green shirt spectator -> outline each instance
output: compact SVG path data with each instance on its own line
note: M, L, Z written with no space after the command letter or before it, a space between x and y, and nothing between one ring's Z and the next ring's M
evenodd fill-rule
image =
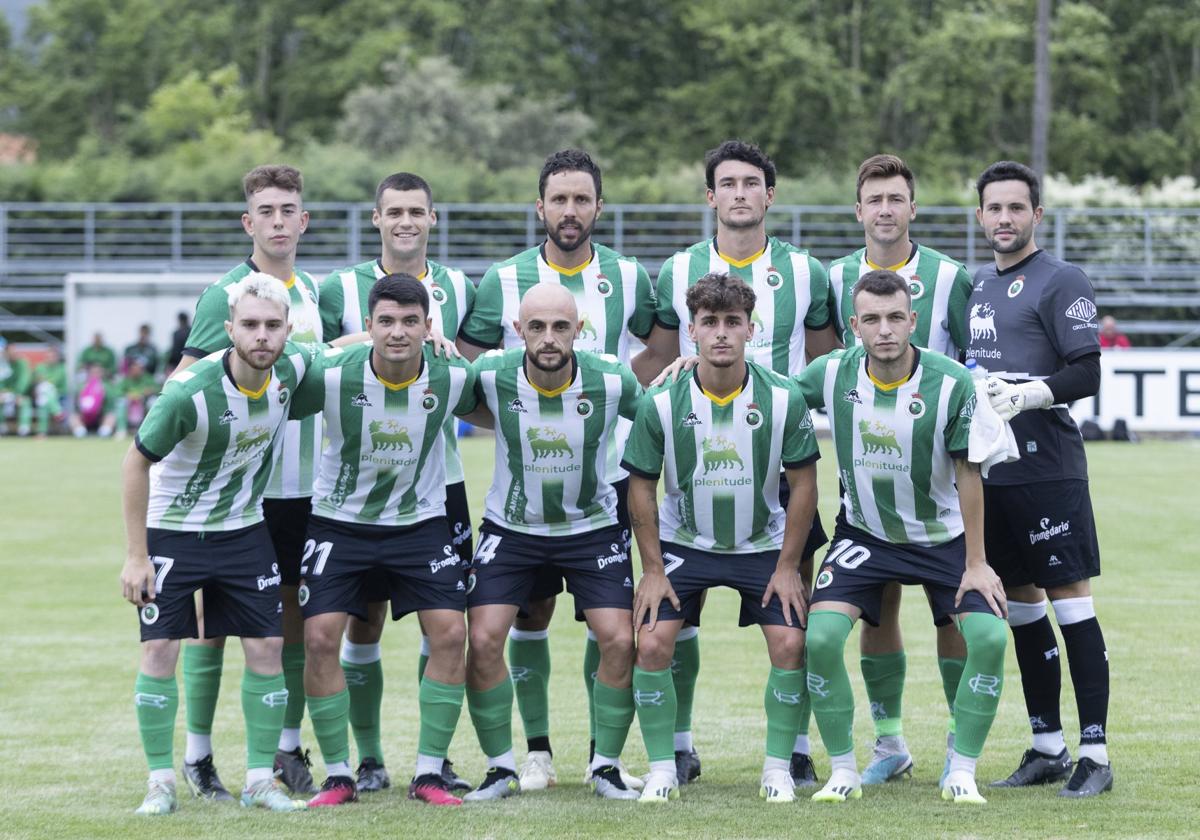
M96 333L91 344L81 352L78 365L79 370L85 371L93 364L101 366L104 370L105 377L110 378L116 373L117 361L114 351L105 344L101 333Z

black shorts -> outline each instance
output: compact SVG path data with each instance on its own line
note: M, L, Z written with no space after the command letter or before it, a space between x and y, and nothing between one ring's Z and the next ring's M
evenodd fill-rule
M810 610L820 609L820 602L844 602L860 607L864 621L878 627L883 592L887 583L924 584L935 624L946 625L953 615L968 612L993 613L984 597L976 591L965 592L962 602L956 608L954 601L965 570L965 537L960 536L941 545L929 547L883 541L868 533L839 522L835 529L834 540L817 575L810 601Z
M281 499L263 498L263 514L280 568L283 585L294 587L299 585L301 561L306 545L308 524L311 513L312 498L297 498Z
M677 612L666 599L659 605L658 620L687 620L690 624L692 615L698 618L700 601L705 589L724 585L738 591L741 597L740 625L787 625L779 598L775 595L765 608L761 605L762 597L777 566L779 551L775 550L751 553L729 554L712 552L668 542L661 542L665 571L682 608Z
M414 611L430 609L464 610L466 605L465 566L451 547L445 517L437 517L406 527L368 525L342 522L315 515L310 519L309 538L315 549L302 569L303 578L299 598L305 619L328 612L345 612L365 620L369 591L383 580L394 620Z
M260 524L232 531L206 532L187 532L151 528L147 530L149 554L156 571L156 599L139 611L141 640L195 638L198 634L194 595L197 590L203 591L205 637L210 638L228 636L258 638L282 636L282 608L279 588L281 577L267 527Z
M632 609L633 583L631 562L623 527L616 525L581 534L549 537L524 534L506 529L485 519L480 530L480 539L468 579L468 605L472 607L489 604L508 604L520 606L527 602L538 575L547 566L552 566L566 581L567 590L574 596L577 615L588 609L603 608Z
M534 602L553 598L563 591L563 576L555 566L547 565L539 572L528 600ZM631 529L628 505L628 478L624 478L612 483L617 495L617 523L624 532L624 539L627 553L630 549L630 539ZM520 617L527 617L525 610L520 608L519 613ZM583 620L577 613L576 620Z
M988 560L1006 586L1018 586L1032 583L1042 588L1061 586L1100 575L1100 554L1087 480L1066 479L1024 485L984 485L985 521L985 543Z

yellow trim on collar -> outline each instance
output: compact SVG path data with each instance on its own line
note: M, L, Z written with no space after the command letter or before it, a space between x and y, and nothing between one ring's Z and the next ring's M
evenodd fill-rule
M878 379L867 369L868 376L871 382L879 389L885 391L891 391L900 387L911 379L911 372L895 382L889 383L883 383Z
M587 261L576 268L565 268L557 265L547 259L543 258L547 265L553 270L562 275L569 276L573 276L580 273L590 265L595 256L594 251Z
M717 253L720 258L725 261L731 266L735 268L743 268L751 264L762 256L768 248L765 243L763 247L753 255L743 260L736 260L725 255L717 248Z
M706 388L701 385L701 390L703 395L719 406L724 406L729 404L741 394L745 386L740 384L735 391L724 397L718 397Z
M376 378L388 389L392 391L398 391L406 388L413 384L420 376L421 372L419 369L416 374L408 380L401 383L392 383L387 381L376 373Z
M575 377L570 378L566 383L559 387L552 390L545 390L541 388L526 376L526 378L532 388L540 395L549 398L557 397L566 391L571 385Z
M249 399L258 399L263 396L271 382L271 373L269 372L266 380L259 390L253 391L247 389L240 385L237 386L238 391Z
M285 287L290 290L296 284L297 277L294 271L293 271L288 280L284 282Z

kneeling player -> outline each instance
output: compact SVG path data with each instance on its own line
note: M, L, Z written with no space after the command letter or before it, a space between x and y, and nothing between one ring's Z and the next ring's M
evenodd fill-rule
M281 811L303 809L304 801L290 800L273 777L273 764L288 695L282 671L281 577L262 512L262 496L271 468L272 443L286 420L291 397L313 358L296 346L280 361L288 331L289 296L281 281L263 274L251 274L228 290L230 316L225 326L234 347L204 358L169 381L142 424L122 466L127 558L121 576L123 596L140 608L142 651L134 698L142 740L150 768L149 790L137 814L167 814L177 807L172 745L179 693L175 676L180 640L198 635L193 593L203 590L206 607L206 636L241 636L246 665L241 688L247 736L247 776L241 804Z
M420 730L416 770L408 796L438 805L461 805L441 773L463 701L466 588L461 564L453 548L446 522L445 419L453 413L465 417L475 406L474 374L464 362L442 358L423 342L429 330L429 297L423 285L409 274L383 276L371 289L366 324L372 342L325 353L322 375L308 377L297 392L291 413L297 418L324 411L328 444L322 454L306 548L300 601L305 617L305 691L313 727L326 764L327 778L309 807L340 805L357 799L356 786L350 774L348 730L349 696L338 654L348 613L363 619L374 580L385 578L395 620L416 610L430 642L429 660L419 686Z
M468 707L489 767L480 789L466 795L467 801L508 797L520 791L512 749L513 684L504 662L504 644L519 607L528 601L539 572L550 566L563 576L600 649L592 697L595 712L596 740L589 781L596 795L611 799L637 799L637 793L623 780L619 760L634 714L632 691L633 633L630 620L633 585L627 533L618 525L616 493L606 476L606 454L619 417L634 418L640 387L630 369L611 357L573 350L582 323L572 294L560 285L537 284L523 296L515 325L526 346L488 353L475 361L481 399L496 420L496 467L469 581Z
M833 542L815 582L808 625L808 687L816 720L831 758L831 779L812 799L834 803L863 795L852 748L853 698L842 651L854 622L860 617L877 626L885 586L892 582L925 585L937 624L953 616L968 644L966 664L954 704L955 742L941 796L956 802L983 803L973 773L1000 700L1006 639L1004 590L984 556L982 485L977 466L965 460L975 399L972 381L965 368L936 352L914 348L908 341L916 323L907 281L893 271L877 270L863 275L855 284L850 324L861 345L832 353L813 362L799 378L807 405L829 410L843 496Z
M644 570L634 602L634 627L640 627L633 693L651 768L640 801L663 801L679 797L673 738L677 701L670 665L679 629L707 588L726 585L742 594L743 624L761 624L772 665L764 698L767 720L766 753L759 795L771 802L793 801L795 783L788 769L799 722L803 685L805 594L798 568L816 505L817 444L802 396L793 382L745 359L746 344L753 333L754 291L739 278L709 273L688 289L689 335L698 347L700 363L670 384L651 390L643 399L622 463L630 474L630 512ZM781 465L792 492L786 513L777 502ZM657 503L657 482L665 461L667 494L660 508Z

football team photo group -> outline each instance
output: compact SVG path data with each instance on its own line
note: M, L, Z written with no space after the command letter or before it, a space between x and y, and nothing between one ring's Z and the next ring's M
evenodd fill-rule
M734 590L740 626L762 629L737 636L738 657L757 668L762 703L744 796L764 803L852 803L914 773L903 713L909 651L901 627L902 598L926 600L935 645L915 645L911 654L940 679L937 791L948 806L985 806L990 789L1023 787L1031 809L1113 790L1108 748L1109 658L1090 585L1102 568L1083 440L1066 405L1098 394L1101 376L1099 324L1092 285L1082 269L1043 250L1041 181L1029 166L1005 160L978 167L976 221L992 253L977 271L912 239L918 179L901 158L881 153L862 161L852 195L865 246L827 264L767 231L777 172L766 150L732 138L706 153L703 195L715 218L713 237L679 246L657 275L592 236L604 209L601 169L584 150L563 149L530 174L542 241L473 277L428 258L437 187L411 171L385 176L373 196L378 253L319 279L304 272L303 174L288 165L259 165L245 175L242 223L252 253L199 296L181 360L138 427L119 474L126 540L120 594L135 607L141 647L131 704L148 772L146 789L113 791L141 815L167 815L202 799L283 813L395 797L476 811L582 779L579 795L680 808L714 766L692 733L698 683L727 679L701 655L709 590ZM415 754L383 754L396 722L386 715L383 652L389 623L419 623L420 647L389 646L387 657L416 665L417 679L386 685L418 722ZM585 683L588 730L557 733L587 744L587 766L557 762L550 729L551 689L569 679ZM1002 756L1006 777L976 777L1004 692L1018 679L1028 720L1026 749ZM583 624L582 670L551 680L551 636L572 619ZM486 497L470 499L459 432L473 427L491 449ZM214 748L218 698L240 691L245 757ZM866 762L855 757L855 689L869 699L873 746ZM837 482L836 518L818 514L818 474ZM1063 726L1063 663L1079 726ZM245 668L238 675L224 664L227 646L240 643Z

